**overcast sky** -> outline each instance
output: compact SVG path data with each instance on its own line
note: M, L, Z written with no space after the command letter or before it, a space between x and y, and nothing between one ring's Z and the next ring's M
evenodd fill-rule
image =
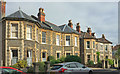
M71 19L74 25L76 25L76 23L80 22L81 29L82 31L86 31L87 29L87 27L91 27L93 33L94 31L99 39L101 36L101 34L105 34L105 37L112 42L113 42L114 45L118 44L118 3L116 2L16 2L12 1L14 2L7 2L6 9L6 15L8 15L20 9L18 8L20 7L22 11L29 15L33 15L37 16L38 11L40 7L44 8L46 16L46 20L51 22L57 25L60 25L67 24L69 19Z

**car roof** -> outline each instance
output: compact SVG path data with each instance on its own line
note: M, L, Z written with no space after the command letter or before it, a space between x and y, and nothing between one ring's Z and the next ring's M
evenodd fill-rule
M78 63L80 62L66 62L62 63L54 64L55 65L65 65L73 63ZM80 63L80 64L81 64L82 63Z

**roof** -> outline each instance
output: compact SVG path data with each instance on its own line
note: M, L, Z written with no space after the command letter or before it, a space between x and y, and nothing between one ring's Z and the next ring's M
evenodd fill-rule
M81 32L80 37L80 38L89 39L97 39L95 37L86 32Z
M108 43L112 44L113 43L104 38L97 38L97 41L103 43Z
M65 33L70 33L81 34L67 25L62 25L58 27Z
M19 10L15 12L14 13L9 15L3 18L8 19L23 19L33 21L35 22L37 20L35 20L30 16L25 13L21 10Z
M62 32L62 30L56 25L47 21L46 21L42 23L50 27L53 31Z

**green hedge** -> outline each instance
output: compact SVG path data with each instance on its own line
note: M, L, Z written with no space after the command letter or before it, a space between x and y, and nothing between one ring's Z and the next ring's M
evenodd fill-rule
M69 56L68 55L65 59L65 62L77 62L81 63L81 57L72 55Z

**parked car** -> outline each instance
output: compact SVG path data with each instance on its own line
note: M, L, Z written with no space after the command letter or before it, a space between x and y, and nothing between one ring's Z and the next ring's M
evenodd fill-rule
M92 69L87 67L80 63L76 62L68 62L64 63L61 63L53 65L50 71L51 72L78 72L76 73L81 72L86 72L84 73L89 72L87 73L92 74L93 70Z
M0 74L27 74L22 71L15 68L9 67L0 67Z

